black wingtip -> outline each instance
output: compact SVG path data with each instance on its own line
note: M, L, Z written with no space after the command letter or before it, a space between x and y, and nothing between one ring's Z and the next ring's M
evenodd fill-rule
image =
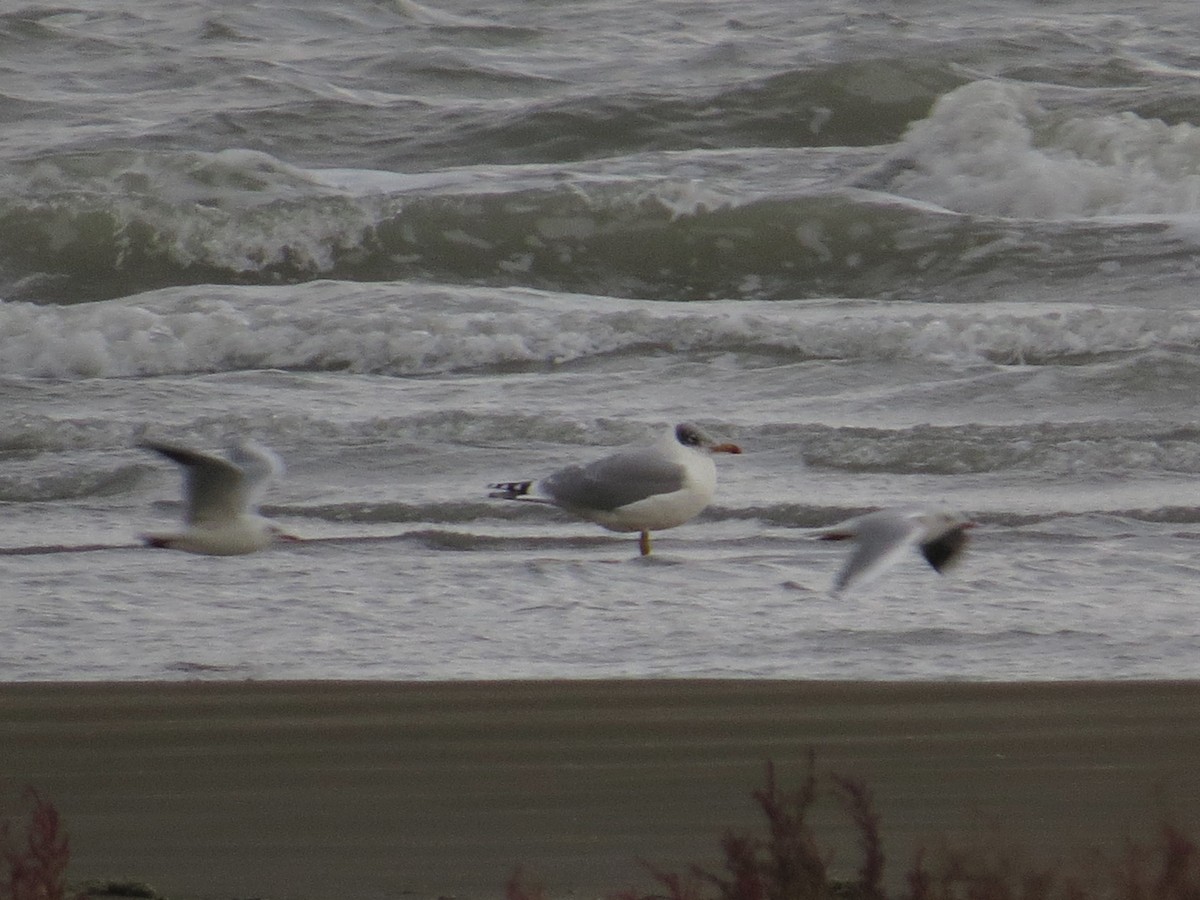
M940 574L947 568L956 561L966 547L969 539L967 530L964 526L949 530L938 537L921 545L921 553L932 568Z
M515 500L528 496L534 481L519 481L493 484L489 485L490 490L489 498Z

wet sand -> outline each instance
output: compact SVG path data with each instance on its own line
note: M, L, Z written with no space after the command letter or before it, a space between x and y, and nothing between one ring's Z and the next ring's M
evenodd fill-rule
M173 898L359 900L398 896L496 898L518 864L555 896L596 897L629 887L651 888L639 858L667 868L718 864L718 841L725 829L759 824L749 792L762 783L764 760L774 759L784 784L797 784L810 748L816 752L818 772L834 771L866 780L882 815L889 874L898 879L918 848L949 839L979 840L997 827L1007 838L1049 855L1117 845L1127 836L1145 837L1165 816L1191 827L1200 793L1200 683L916 684L660 680L630 681L435 683L229 683L13 684L0 686L0 742L6 807L14 809L21 786L32 785L57 804L72 836L71 879L122 877L143 879ZM854 866L854 836L833 801L821 803L816 818L840 865Z

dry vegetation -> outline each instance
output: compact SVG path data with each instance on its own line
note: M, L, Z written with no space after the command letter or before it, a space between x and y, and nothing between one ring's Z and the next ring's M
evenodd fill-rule
M0 880L0 900L62 900L66 894L66 871L70 856L69 841L56 808L33 789L27 789L25 799L30 808L24 829L11 819L0 823L0 855L4 868L3 876Z
M950 847L920 854L903 874L898 889L885 890L885 857L880 820L867 787L855 779L829 775L830 790L858 833L859 863L853 878L835 877L830 870L831 853L823 847L807 818L822 792L811 761L797 789L780 790L773 765L767 763L765 785L752 795L765 821L761 831L753 834L727 833L719 842L723 864L717 871L696 864L684 872L668 872L644 863L654 886L652 890L625 889L612 893L608 900L1200 900L1200 852L1195 841L1178 828L1165 824L1150 844L1131 843L1115 859L1097 856L1077 865L1049 866L1029 860L1019 849L996 844L963 849ZM506 900L548 900L546 888L528 880L519 868L506 885Z
M722 865L716 870L695 865L683 872L665 871L643 862L654 887L650 890L627 889L614 891L608 900L1200 900L1200 850L1192 837L1172 825L1164 825L1151 843L1129 843L1115 859L1096 856L1082 865L1055 867L1028 861L1020 851L997 843L967 849L948 847L920 855L903 874L900 889L885 889L885 858L881 823L868 788L855 779L830 774L828 790L823 790L811 758L797 788L781 790L772 764L767 763L765 784L751 794L765 821L757 833L727 833L720 841ZM91 882L69 892L66 874L71 848L58 811L51 802L31 788L24 794L25 815L0 821L0 900L61 900L99 895L153 897L154 891L134 882L137 892L106 882L98 889ZM834 877L830 870L831 852L822 845L808 821L813 806L826 794L835 798L858 835L858 867L852 878ZM547 900L551 894L517 870L506 885L506 900Z

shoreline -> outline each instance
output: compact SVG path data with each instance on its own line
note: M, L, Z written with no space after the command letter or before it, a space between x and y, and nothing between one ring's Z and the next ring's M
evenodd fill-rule
M144 881L172 898L259 897L334 900L413 896L499 897L517 866L554 896L592 897L652 885L640 859L667 870L719 865L719 841L727 829L758 829L761 821L749 793L763 784L765 762L772 759L782 788L799 784L811 749L819 776L834 772L865 782L881 816L889 882L901 878L918 849L995 837L1057 857L1147 836L1166 819L1189 827L1200 796L1200 681L1024 682L866 682L638 679L465 682L256 681L11 683L0 686L0 726L6 811L19 809L19 791L30 784L57 806L72 840L71 881L114 878ZM811 818L841 868L856 866L855 834L836 803L823 796Z

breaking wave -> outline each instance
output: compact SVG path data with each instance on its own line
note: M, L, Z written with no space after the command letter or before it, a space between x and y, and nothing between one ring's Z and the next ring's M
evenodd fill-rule
M620 354L671 353L733 353L794 362L806 359L929 360L958 365L1045 365L1174 348L1185 358L1200 345L1200 313L1080 304L914 304L888 305L857 301L668 304L592 296L567 297L525 289L453 288L410 283L379 285L315 282L299 286L177 288L116 300L60 307L19 302L0 303L0 375L76 379L273 369L405 375L570 365Z
M1111 114L1095 111L1081 112L1075 103L1057 109L1028 85L998 81L978 81L959 87L939 99L928 116L910 127L883 170L890 176L872 183L896 193L960 213L1030 219L1073 220L1102 217L1192 216L1200 211L1200 127L1186 122L1172 124L1128 110Z
M1123 116L1043 123L1049 117L1017 88L985 82L954 90L881 161L883 150L864 151L861 168L848 171L845 149L834 166L815 148L666 153L588 164L481 166L420 174L302 169L260 152L96 152L13 162L0 174L0 296L50 304L105 299L177 284L293 284L321 278L361 281L420 279L456 284L518 285L552 291L659 300L780 299L844 296L908 299L933 292L951 296L959 284L986 285L1014 269L1047 271L1053 277L1110 271L1124 262L1191 257L1200 238L1200 130ZM754 171L739 183L738 168Z

